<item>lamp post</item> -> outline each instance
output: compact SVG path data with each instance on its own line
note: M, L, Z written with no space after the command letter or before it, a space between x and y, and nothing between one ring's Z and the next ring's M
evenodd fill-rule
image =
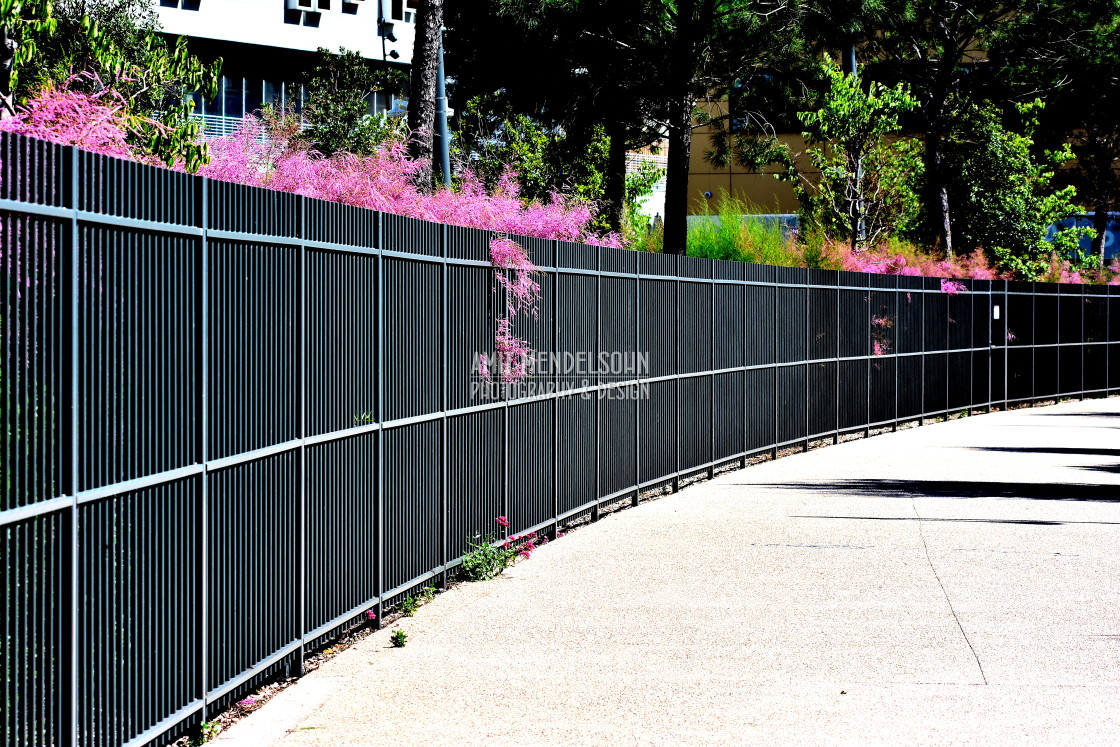
M451 184L450 151L448 124L448 112L446 92L446 82L444 60L443 28L440 28L439 38L436 95L436 111L438 130L440 165L444 186L449 188Z

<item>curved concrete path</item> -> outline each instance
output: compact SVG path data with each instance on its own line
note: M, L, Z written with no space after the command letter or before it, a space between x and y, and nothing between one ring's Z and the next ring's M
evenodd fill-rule
M549 545L496 581L458 586L402 622L410 641L404 649L388 648L388 629L378 632L300 681L218 738L229 745L445 745L1010 744L1120 744L1120 398L973 417L834 446L737 471L604 519Z

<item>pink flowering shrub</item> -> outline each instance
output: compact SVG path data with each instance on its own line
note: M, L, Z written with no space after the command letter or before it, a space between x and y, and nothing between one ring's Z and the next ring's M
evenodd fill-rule
M832 243L825 248L828 255L841 270L883 274L950 278L997 279L999 274L991 267L982 251L978 250L970 255L957 256L951 259L940 259L907 247L884 244L854 253L848 244Z
M463 173L458 187L425 194L416 190L411 179L426 165L409 159L405 143L390 140L379 152L365 157L342 153L324 158L299 137L296 120L279 116L264 118L249 116L233 135L210 141L211 161L198 172L214 179L273 189L451 225L471 227L498 233L621 247L623 239L617 234L598 235L589 230L593 206L555 193L547 203L522 200L515 173L507 171L493 191L487 191L475 174ZM105 155L156 164L128 142L135 120L128 116L119 95L109 89L93 94L72 90L65 85L46 88L14 117L0 122L0 130L36 137ZM851 271L950 278L995 279L999 277L981 251L951 259L941 259L889 241L856 253L845 243L827 241L823 250L824 266ZM533 310L540 290L531 279L535 269L525 252L514 241L500 237L491 243L491 259L499 273L498 282L516 314ZM1120 284L1120 262L1102 271L1077 268L1054 257L1049 274L1039 279L1056 282ZM788 259L790 264L805 264L807 258L791 246ZM515 350L519 347L507 336L504 345Z
M1115 285L1120 285L1120 259L1114 259L1106 268L1102 269L1095 267L1076 267L1068 260L1061 260L1056 254L1052 254L1050 260L1048 271L1038 279L1039 281L1081 284L1087 283Z
M457 189L440 188L430 195L418 191L411 180L426 164L408 158L406 143L390 140L377 153L367 156L340 153L325 158L296 136L299 128L294 120L272 117L264 119L249 115L234 134L211 141L211 161L197 172L210 178L261 187L442 223L510 234L621 247L621 239L616 233L602 236L589 232L587 227L594 215L589 204L557 194L546 204L522 200L514 172L505 173L493 193L487 191L477 177L469 172L462 175ZM511 259L508 249L497 252ZM528 263L527 256L514 264Z
M537 270L522 247L502 233L490 241L489 246L491 262L498 272L496 278L506 293L506 306L508 314L513 315L524 311L535 315L540 293L540 285L532 279Z
M47 87L14 116L0 122L0 130L34 137L65 145L73 145L96 153L133 160L140 160L127 140L129 136L129 121L124 112L124 104L119 95L107 90L94 94L76 92L64 87Z
M512 320L519 314L524 312L536 318L541 286L532 278L537 270L523 248L503 234L498 234L489 244L491 262L495 269L498 289L505 294L505 314L499 318L495 335L495 355L499 368L501 382L509 384L528 376L527 363L531 349L528 342L514 332ZM481 361L480 374L485 381L491 380L491 373L484 357Z
M212 179L282 191L442 223L498 232L489 247L497 276L498 290L504 292L506 313L499 319L495 333L495 353L501 364L501 380L508 384L526 376L527 342L514 334L512 319L523 312L535 316L540 289L533 278L536 269L523 248L505 234L621 247L621 237L616 234L601 236L587 230L593 216L590 204L555 193L547 204L522 200L515 174L507 170L492 193L487 191L474 173L463 173L458 189L439 188L432 194L421 193L413 184L413 178L426 165L408 157L405 142L391 141L369 157L340 153L325 158L301 139L295 118L279 116L263 118L248 116L234 134L210 142L210 161L197 172ZM95 95L62 87L46 89L15 117L0 123L0 130L28 135L114 157L156 163L140 155L128 141L130 130L123 103L115 93L107 90ZM489 380L490 372L483 360L481 372Z

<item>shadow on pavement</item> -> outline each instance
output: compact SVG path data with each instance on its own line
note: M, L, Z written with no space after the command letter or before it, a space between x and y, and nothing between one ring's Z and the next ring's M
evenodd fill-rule
M1120 474L1120 464L1114 465L1088 465L1079 467L1080 469L1091 470L1109 473ZM1117 490L1120 490L1119 486Z
M1084 448L1068 447L1001 447L981 446L979 447L968 447L972 450L1017 453L1033 453L1075 455L1108 456L1115 456L1120 457L1120 448L1098 448L1088 447Z
M860 516L807 515L797 515L790 518L861 520L888 521L954 522L971 523L1014 524L1024 525L1053 526L1074 524L1120 525L1120 522L1086 521L1067 521L1012 519L947 518L907 517Z
M1120 418L1120 412L1096 412L1070 413L1064 412L1060 413L1046 412L1039 412L1037 413L1029 413L1033 416L1050 417L1069 417L1092 418Z
M908 497L912 496L969 498L974 497L999 497L1044 500L1075 501L1094 501L1120 503L1120 484L1062 484L1003 482L851 479L828 482L800 482L755 484L760 487L881 497L888 496Z

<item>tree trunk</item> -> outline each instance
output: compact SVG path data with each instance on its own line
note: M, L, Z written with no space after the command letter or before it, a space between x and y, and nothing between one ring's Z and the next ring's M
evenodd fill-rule
M699 33L696 0L678 0L677 5L676 31L667 60L670 67L669 83L668 142L663 253L687 254L688 176L689 178L692 129L692 113L696 100L693 87L697 66L697 38Z
M673 103L670 119L666 180L664 239L663 252L687 255L688 179L689 175L692 128L692 113L695 102L690 92L686 88Z
M934 225L944 251L948 258L954 257L952 236L950 202L942 164L941 134L930 133L927 139L925 156L927 177L927 186L930 196L934 197L932 204L937 206L931 212L935 216Z
M416 18L416 33L412 61L407 123L410 130L409 154L413 159L426 161L427 166L418 172L415 178L418 189L426 193L431 192L432 186L437 73L440 31L443 25L444 0L419 0Z
M949 259L954 257L954 252L952 236L950 206L947 186L942 182L939 187L939 203L941 218L941 238L946 255Z
M625 128L617 124L617 120L607 123L609 140L608 161L605 188L605 213L611 231L622 233L625 213L626 187L626 145Z
M1092 241L1092 253L1098 257L1098 267L1103 270L1105 266L1105 238L1109 221L1109 214L1107 205L1098 205L1095 210L1094 215L1094 224L1095 234Z
M19 44L10 37L10 30L6 27L0 27L0 119L10 119L15 113L10 86L10 78L15 54Z

